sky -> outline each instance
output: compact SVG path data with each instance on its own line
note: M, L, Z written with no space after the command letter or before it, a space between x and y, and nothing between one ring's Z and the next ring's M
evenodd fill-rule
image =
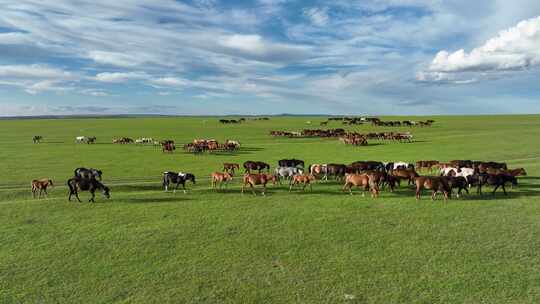
M397 115L540 113L540 0L329 0L307 1L279 0L194 0L186 1L164 0L0 0L0 116L94 114L170 114L181 115L278 114L284 113L299 114Z

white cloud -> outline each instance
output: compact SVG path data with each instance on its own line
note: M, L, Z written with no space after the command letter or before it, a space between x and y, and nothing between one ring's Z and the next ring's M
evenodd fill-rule
M328 24L329 20L328 12L328 8L310 8L304 10L304 15L315 25L320 27L325 26Z
M184 87L188 85L189 81L186 80L181 78L173 77L161 77L163 78L159 78L150 80L150 83L155 85L159 87L161 86L170 87Z
M69 79L73 77L72 73L58 68L52 67L45 65L35 64L30 65L0 65L0 77L19 78L46 78L65 79Z
M452 53L445 51L440 51L434 58L429 67L429 71L433 72L446 73L467 72L471 71L478 72L503 71L521 69L525 69L534 66L540 65L540 16L532 19L522 21L515 26L500 32L497 37L490 39L483 45L474 49L468 53L462 49Z
M257 60L270 61L293 61L302 59L306 59L309 55L309 49L305 46L298 46L290 44L277 43L264 40L260 35L251 35L233 34L235 35L222 36L218 43L222 46L233 51L238 52L241 54L247 55Z
M150 77L149 75L143 72L102 72L104 73L100 73L95 76L95 80L99 81L100 82L115 83L119 83L124 82L131 80L135 80L146 79Z

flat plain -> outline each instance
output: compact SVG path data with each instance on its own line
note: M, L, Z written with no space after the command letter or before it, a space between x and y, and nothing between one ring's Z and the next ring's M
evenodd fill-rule
M0 302L5 303L539 303L540 296L540 115L513 116L382 117L383 120L435 119L433 126L425 128L350 126L331 121L329 128L342 127L360 132L412 131L414 143L373 142L363 147L345 146L336 139L304 138L275 138L268 135L270 130L299 130L318 127L324 117L272 117L267 121L249 121L236 125L223 125L214 117L48 119L0 120L0 224ZM442 198L432 202L427 191L419 202L415 200L413 190L404 185L392 194L384 190L378 199L344 193L336 181L316 182L312 192L297 190L289 192L286 186L270 186L266 196L240 195L240 175L226 191L213 192L208 178L211 172L221 170L223 162L266 161L275 167L279 158L301 158L307 163L348 163L359 160L401 161L466 159L507 162L510 168L524 167L528 173L506 197L500 192L478 196L475 192L443 203ZM107 200L98 194L95 204L87 203L88 193L80 195L83 203L68 202L65 182L79 166L99 168L104 172L103 182L111 188L112 199ZM243 146L238 152L195 155L182 152L181 145L196 138L235 139ZM188 193L163 193L160 174L167 170L193 173L198 177L195 185L188 184ZM178 148L172 155L152 146L112 145L112 137L175 139ZM45 200L31 199L30 180L43 177L52 178L56 185ZM97 136L97 144L75 144L75 136ZM32 135L43 135L41 144L32 144Z

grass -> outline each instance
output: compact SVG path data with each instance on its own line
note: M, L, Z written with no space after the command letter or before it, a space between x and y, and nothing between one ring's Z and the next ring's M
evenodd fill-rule
M540 195L540 116L521 116L436 117L433 128L412 128L416 141L410 144L384 143L361 147L344 146L335 139L290 139L269 137L269 130L296 130L318 126L319 118L273 118L269 121L250 121L240 125L220 125L215 118L176 118L17 120L0 121L2 171L0 187L0 303L377 303L538 303L540 299L540 206L537 202ZM419 203L410 189L403 187L395 193L383 192L379 199L341 193L339 183L315 183L313 193L297 191L289 193L286 187L270 187L266 197L240 194L237 179L228 191L212 193L207 177L210 172L219 170L222 163L261 159L274 166L279 158L300 157L308 163L340 162L347 163L357 160L483 159L508 162L511 167L525 167L530 175L520 179L519 188L510 190L509 197L472 194L444 205L441 199L432 203L427 192ZM235 154L193 155L178 151L170 156L151 146L109 144L114 136L171 138L180 143L201 137L239 140L244 148ZM65 181L79 165L104 169L104 183L111 186L112 199L108 202L98 194L96 204L67 202ZM187 194L161 192L159 176L163 170L189 171L197 175L198 181ZM33 200L29 192L29 180L50 176L58 185L47 199ZM76 145L73 139L79 135L94 135L99 139L96 145ZM348 128L360 131L408 130L404 128L373 128L369 125ZM44 135L44 143L36 145L31 143L32 135ZM329 127L343 127L337 123L331 123Z

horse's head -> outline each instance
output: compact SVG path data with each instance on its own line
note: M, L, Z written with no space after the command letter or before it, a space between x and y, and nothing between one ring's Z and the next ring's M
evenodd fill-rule
M520 168L519 170L519 174L524 176L528 175L527 174L524 168Z
M50 179L48 180L48 184L52 187L54 187L53 181Z

